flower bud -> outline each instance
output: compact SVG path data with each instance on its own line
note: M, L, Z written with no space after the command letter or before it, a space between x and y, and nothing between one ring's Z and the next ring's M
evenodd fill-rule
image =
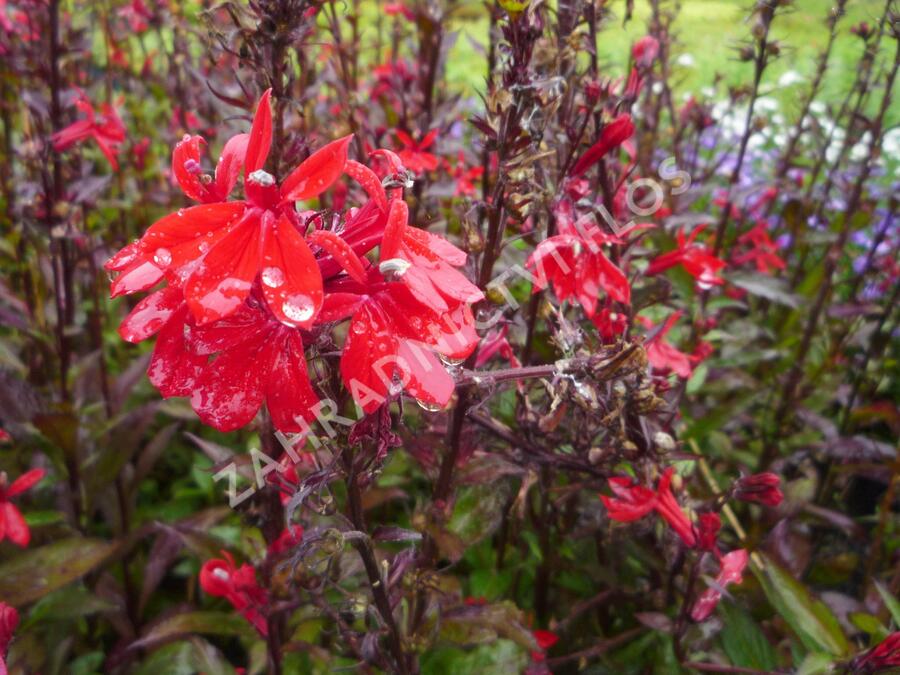
M780 488L780 479L775 473L767 472L743 477L736 481L734 488L734 496L739 500L758 503L773 507L777 507L783 500L783 494Z

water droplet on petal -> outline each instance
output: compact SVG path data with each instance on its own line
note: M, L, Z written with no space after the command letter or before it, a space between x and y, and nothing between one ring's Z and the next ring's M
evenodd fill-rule
M389 276L395 279L398 279L404 275L411 265L411 263L401 258L393 258L383 261L379 265L379 271L387 277Z
M183 208L179 208L181 209L178 209L177 214L178 217L183 217L184 213L184 209Z
M212 575L219 579L223 581L229 581L230 577L227 571L221 568L217 568L213 570Z
M442 354L438 354L439 359L446 365L451 367L455 367L461 365L465 359L456 359L446 356Z
M438 404L427 402L419 399L415 399L416 403L423 409L430 412L440 412L444 407Z
M172 258L171 253L168 249L160 247L156 250L154 254L154 262L158 265L163 267L167 267L172 262Z
M285 278L283 271L279 267L271 266L263 269L261 277L263 284L270 288L279 288L284 284Z
M271 186L275 184L275 179L273 175L261 169L252 172L248 177L247 180L254 184L266 187Z
M287 298L282 305L282 311L290 320L302 323L309 320L313 316L314 310L314 305L312 300L309 296L302 294L296 294Z
M363 324L362 322L355 322L353 325L353 332L357 334L362 334L365 332L366 328Z

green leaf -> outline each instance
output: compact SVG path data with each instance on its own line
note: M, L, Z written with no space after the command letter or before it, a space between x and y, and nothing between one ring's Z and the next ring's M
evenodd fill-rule
M750 614L732 602L721 601L717 610L722 614L724 626L720 636L723 648L733 665L767 671L774 670L777 664L775 653L766 637Z
M144 633L140 638L129 645L128 649L149 648L178 637L195 634L202 634L232 636L248 635L252 633L249 624L239 615L233 612L205 611L196 611L177 614L156 624Z
M804 659L797 670L795 675L826 675L835 671L834 669L832 657L827 654L817 653L810 653Z
M119 549L121 543L74 537L55 542L46 546L29 550L0 565L0 598L14 606L21 606L39 599L82 577L104 562Z
M745 290L749 293L792 308L797 308L799 304L799 298L788 290L787 286L783 280L763 274L735 274L728 281Z
M878 618L870 614L862 612L853 612L848 615L848 618L853 625L874 638L874 642L879 642L885 638L889 632L878 619Z
M793 578L789 574L770 559L766 558L765 573L760 580L767 595L775 610L788 622L808 651L815 652L823 652L837 657L848 653L848 644L833 613L822 603L814 600L805 586Z
M900 627L900 602L881 582L876 580L875 582L875 586L882 598L886 607L889 611L896 627Z

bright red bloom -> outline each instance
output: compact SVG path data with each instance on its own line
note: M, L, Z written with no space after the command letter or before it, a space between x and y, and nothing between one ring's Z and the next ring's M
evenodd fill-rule
M632 479L624 477L612 477L608 482L614 496L600 495L611 519L620 522L632 522L640 519L655 510L675 531L688 547L697 545L697 539L690 521L678 504L671 490L671 481L675 470L669 466L660 479L656 491L636 483Z
M624 333L628 325L628 318L625 313L614 311L610 302L607 301L594 315L591 319L597 329L599 335L604 344L608 344L613 342Z
M521 365L506 337L509 329L509 324L505 324L501 327L491 331L481 340L478 350L474 366L480 368L490 361L494 356L499 355L509 363L510 367L520 367Z
M683 312L679 310L669 315L662 327L645 343L645 347L648 359L653 368L664 373L672 372L685 379L690 377L693 369L691 356L679 350L671 344L665 341L664 338L681 316ZM643 317L639 317L648 329L654 328L653 323Z
M630 303L630 287L624 273L603 254L601 245L622 242L618 237L604 233L591 222L592 216L586 216L574 223L569 217L558 218L559 234L546 239L539 244L526 263L527 268L535 271L534 292L542 290L551 282L557 297L561 302L574 297L581 305L589 318L594 315L601 289L613 300L626 304ZM565 215L565 209L560 208L558 215Z
M534 629L532 633L539 647L539 651L532 651L531 656L532 660L539 662L544 661L546 657L545 652L555 645L559 639L558 635L551 631L540 629Z
M759 221L753 228L741 235L738 239L739 244L745 246L747 250L732 257L733 264L743 264L749 262L753 262L759 272L769 274L775 269L781 270L785 268L785 262L777 255L778 245L771 240L765 221Z
M0 601L0 675L7 675L6 656L15 631L19 622L19 616L17 610L4 602Z
M74 105L86 116L54 134L51 139L55 151L61 152L76 144L80 144L86 140L93 138L110 164L113 170L118 170L118 165L116 157L119 147L125 140L125 127L115 108L105 103L101 105L99 117L91 103L82 92Z
M255 569L246 563L237 568L230 553L223 551L224 559L211 559L202 566L199 579L201 587L207 594L225 598L246 620L252 624L263 637L267 637L268 629L266 617L268 602L267 591L257 583Z
M766 472L742 477L736 481L734 488L734 496L739 500L758 503L773 507L779 506L783 500L784 496L780 488L780 476L770 472Z
M893 668L900 667L900 631L891 634L875 647L854 658L850 665L851 671L858 675L868 675Z
M289 528L285 528L276 540L269 545L266 553L270 556L278 556L293 549L302 541L304 529L301 525L295 524Z
M18 477L12 484L8 484L8 479L5 472L0 472L0 541L6 538L20 547L26 547L30 541L30 531L20 511L10 500L28 490L36 484L44 477L45 473L44 469L33 469Z
M167 216L152 225L139 242L137 260L171 272L174 277L183 281L185 299L196 321L201 325L226 317L238 310L249 294L257 275L261 275L263 295L273 314L286 325L310 328L322 303L322 277L311 250L304 239L293 203L318 196L338 178L344 169L350 136L326 145L298 166L279 186L274 177L262 170L273 138L269 90L261 97L249 136L238 135L227 143L214 178L204 177L199 167L199 137L186 137L173 152L173 172L187 196L205 203ZM246 201L224 201L239 176L243 156Z
M579 177L611 151L618 147L634 134L635 127L629 114L622 114L605 125L597 142L582 155L574 164L569 173L570 177L575 178Z
M715 585L707 589L697 600L691 610L691 618L695 621L700 622L706 620L712 613L720 600L725 588L732 583L739 585L742 581L742 575L750 557L745 549L738 549L722 556L720 560L720 571L715 580Z
M650 263L646 271L647 276L655 275L679 264L697 280L697 285L702 289L707 289L724 283L723 279L716 275L727 265L724 261L712 255L705 245L694 242L704 228L700 226L693 229L689 236L685 237L684 230L679 230L677 237L677 249L656 257Z
M456 182L455 196L468 196L475 193L475 188L474 181L480 179L484 172L483 166L466 167L463 153L460 151L455 165L451 167L448 162L447 167L449 172Z
M422 173L436 170L440 164L439 157L427 151L433 144L438 134L438 129L434 129L424 136L421 141L415 141L409 134L397 128L394 132L398 140L404 147L397 153L403 163L404 167L415 173Z
M650 35L646 35L637 40L632 47L632 57L638 67L645 68L652 64L659 52L659 41L654 37Z
M718 514L710 512L699 514L698 521L698 525L696 529L698 548L707 551L715 551L717 542L718 533L721 527L721 520Z
M235 430L250 423L265 401L275 428L287 432L297 432L303 429L301 421L314 419L312 409L319 400L309 381L300 330L283 324L267 311L260 293L256 290L237 312L215 323L190 328L187 340L191 351L203 358L217 353L217 357L201 368L191 383L191 405L203 422L221 431Z

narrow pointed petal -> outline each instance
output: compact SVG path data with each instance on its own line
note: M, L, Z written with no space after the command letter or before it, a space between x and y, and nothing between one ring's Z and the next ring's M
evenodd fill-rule
M281 346L275 357L265 388L267 406L276 429L286 432L300 432L302 428L297 420L302 419L309 421L314 420L313 408L319 400L312 388L309 380L302 342L295 331Z
M110 297L114 298L124 294L130 294L146 290L157 284L164 276L164 271L149 261L140 261L120 273L112 282L110 288Z
M128 342L137 343L150 337L162 329L176 311L182 306L184 301L181 290L175 287L169 286L161 290L151 294L139 302L119 326L118 331L120 336Z
M237 182L241 172L249 143L249 134L238 134L227 140L216 166L215 175L216 196L221 200L227 199Z
M219 231L228 228L246 211L246 204L242 202L222 202L224 203L205 204L185 209L181 209L159 220L151 226L140 240L140 249L144 256L152 261L158 261L159 267L169 267L176 269L199 258L205 250L211 247L216 236L223 236Z
M334 233L326 230L316 230L307 236L307 241L323 248L352 278L360 283L366 283L366 274L363 262L346 241Z
M347 160L344 170L348 175L359 183L365 190L371 199L376 202L381 210L387 212L388 208L387 197L386 192L381 181L373 171L364 165L354 160Z
M455 386L454 381L442 364L431 351L406 341L400 340L398 347L398 363L403 375L403 379L406 383L404 388L409 395L427 405L444 407L450 402Z
M268 156L272 140L272 118L270 101L271 89L267 89L263 94L258 104L249 136L245 160L245 175L249 176L253 172L263 168Z
M408 207L404 201L398 199L391 202L388 219L384 231L380 252L380 260L383 261L398 257L404 234L407 227L408 217Z
M7 497L14 497L28 490L38 483L46 474L46 470L37 468L30 470L17 478L10 486L7 491Z
M197 378L208 360L206 356L199 356L190 352L187 347L184 331L184 324L188 317L187 307L183 306L178 310L158 333L153 353L147 370L148 378L164 398L183 396L190 396L194 390Z
M372 303L366 303L353 318L349 328L340 364L340 369L343 382L359 406L367 413L374 411L385 401L388 393L388 383L384 367L390 363L378 363L384 359L389 360L396 355L397 341L386 327L384 318ZM381 371L376 370L377 365L383 366Z
M322 307L316 318L316 323L320 324L338 321L342 320L353 315L365 299L365 297L354 293L334 292L330 292L325 295Z
M323 302L323 286L321 274L315 258L303 237L286 217L282 216L273 226L267 237L262 255L262 289L267 303L273 314L283 323L308 329L312 325Z
M0 519L5 519L6 523L6 535L9 540L15 544L24 548L29 544L31 536L30 531L21 513L16 506L8 502L0 504Z
M231 229L209 252L195 269L185 284L185 296L193 316L200 325L228 316L237 310L248 296L260 265L260 227L258 217L254 214Z
M187 136L176 144L172 156L171 169L184 194L191 199L200 202L208 201L208 191L205 185L201 182L199 170L189 170L192 163L199 169L200 157L200 145L205 143L203 137L196 136Z
M310 199L320 194L330 187L343 173L347 158L348 147L353 135L348 135L322 147L299 165L284 181L281 187L282 201L291 202Z
M215 322L201 326L191 326L187 336L187 340L190 351L199 355L210 355L236 347L244 342L258 340L260 335L271 327L265 310L252 295L250 300L230 316Z
M108 271L120 271L126 268L136 260L140 253L139 241L135 240L121 249L104 263L104 269Z
M403 233L403 241L405 246L418 254L432 258L439 258L456 268L465 265L467 257L466 253L442 237L415 227L406 227Z

